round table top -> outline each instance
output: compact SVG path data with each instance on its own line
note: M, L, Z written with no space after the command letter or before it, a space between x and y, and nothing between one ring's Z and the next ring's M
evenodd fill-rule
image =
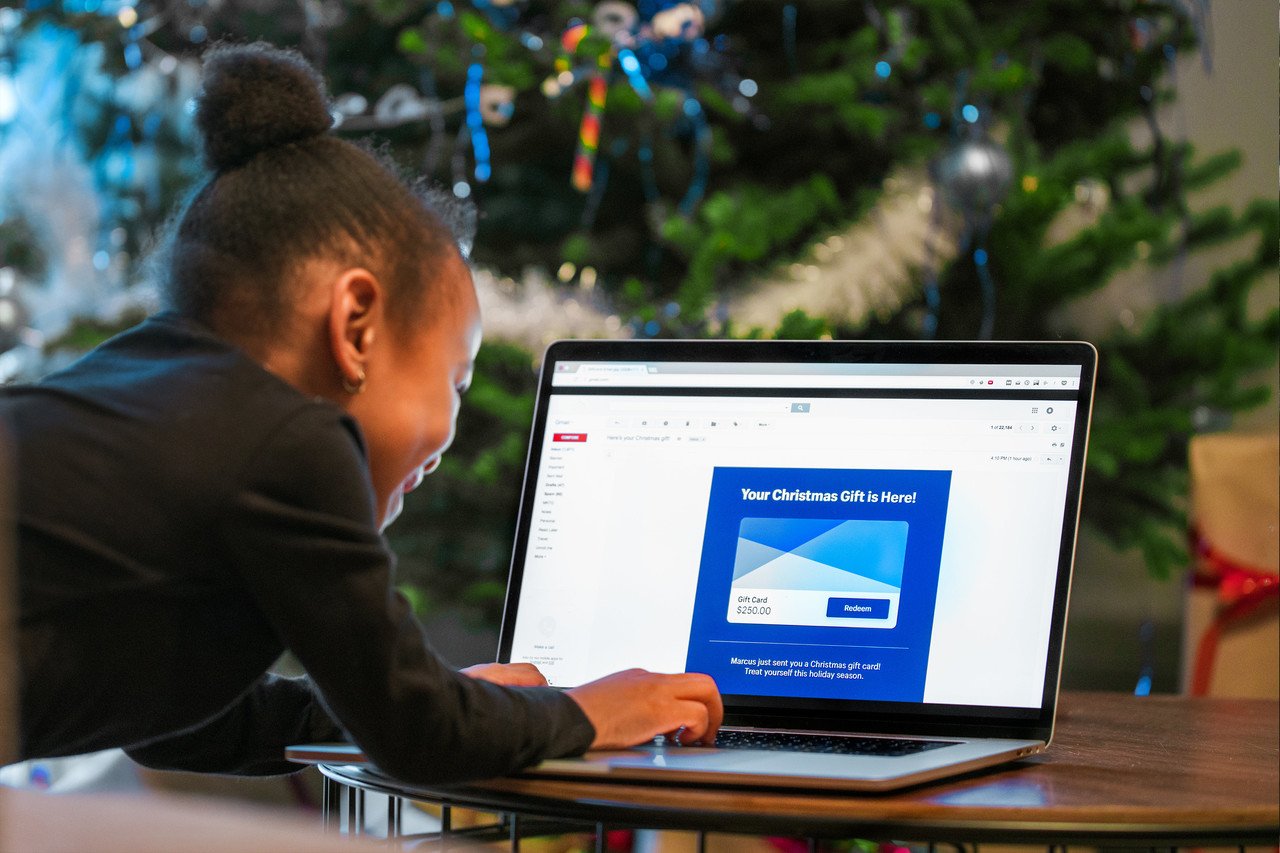
M324 766L325 774L343 784L469 808L623 826L814 837L858 837L927 840L1047 843L1117 842L1131 845L1275 843L1280 834L1278 705L1275 701L1136 697L1119 694L1066 694L1059 708L1056 736L1047 752L1033 758L889 794L857 794L696 785L649 784L514 777L461 786L424 788L399 784L364 766Z

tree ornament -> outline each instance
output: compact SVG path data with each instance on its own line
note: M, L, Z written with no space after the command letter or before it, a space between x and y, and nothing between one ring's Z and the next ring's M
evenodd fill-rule
M479 111L484 124L495 127L502 127L508 124L514 112L515 89L511 86L498 84L482 84L479 91Z
M2 267L0 271L0 353L6 352L23 342L23 332L28 325L29 313L17 293L17 278L16 271L8 267Z
M581 192L587 192L593 184L595 161L599 145L599 140L602 118L607 96L607 81L602 71L593 75L588 85L588 102L579 131L578 149L573 162L572 185Z
M705 16L701 8L695 3L683 2L663 5L667 6L654 13L647 26L652 38L659 40L691 41L701 36L705 29Z
M431 104L410 84L399 83L390 87L377 101L374 108L374 117L386 126L393 126L423 120L431 111Z
M346 118L360 116L368 110L369 106L368 100L361 94L353 92L347 92L334 99L331 110L335 113L335 120L340 121Z
M556 61L557 77L546 81L543 86L543 92L552 98L580 76L573 66L581 44L590 35L603 36L608 46L596 56L592 67L584 73L588 82L587 100L579 130L578 144L572 167L571 184L583 194L596 188L597 176L596 161L604 112L607 100L609 79L616 62L637 94L645 101L650 101L653 96L640 63L632 49L635 42L639 14L630 3L609 1L598 5L593 11L591 23L575 22L563 32L560 40L563 53Z
M1005 196L1013 180L1013 168L1011 159L1004 147L984 135L963 140L946 150L932 165L931 172L948 203L963 215L969 224L979 228L989 222L995 208Z
M1006 194L1014 178L1011 158L1005 148L983 134L964 139L947 149L931 166L931 172L947 203L963 216L965 235L961 243L972 250L972 257L982 293L982 319L978 337L985 340L993 337L995 326L996 286L990 267L990 257L985 245L996 208ZM939 301L926 289L928 313L925 323L926 336L932 336L936 330Z
M617 45L632 45L634 38L639 19L638 12L633 4L619 0L603 0L592 9L591 23L594 30Z

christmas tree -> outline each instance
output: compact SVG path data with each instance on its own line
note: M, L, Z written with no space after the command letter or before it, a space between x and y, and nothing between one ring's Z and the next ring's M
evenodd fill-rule
M392 533L419 603L464 601L495 619L509 554L538 350L546 338L566 335L1056 339L1077 337L1070 310L1130 268L1176 267L1205 247L1253 238L1253 255L1185 284L1182 299L1118 319L1094 339L1102 354L1084 507L1085 521L1119 548L1140 548L1153 575L1186 565L1182 510L1187 440L1196 431L1265 401L1269 392L1245 379L1275 361L1280 320L1273 309L1259 319L1247 307L1264 274L1276 268L1280 218L1274 197L1235 213L1225 207L1192 213L1187 195L1218 180L1238 164L1233 151L1197 153L1162 128L1158 110L1173 100L1171 65L1204 43L1207 4L1034 0L1016 5L980 0L876 2L742 0L557 2L530 0L322 0L295 5L259 0L184 3L79 1L3 10L0 79L16 80L39 40L68 39L94 56L90 79L107 81L97 102L71 98L80 148L105 209L96 239L127 294L135 257L166 208L194 175L195 156L182 119L198 53L209 40L262 38L300 48L323 68L332 88L338 133L381 138L412 171L424 172L476 203L480 224L473 252L490 326L453 452ZM30 226L12 204L0 207L0 259L39 256ZM121 97L149 75L161 83L148 100Z

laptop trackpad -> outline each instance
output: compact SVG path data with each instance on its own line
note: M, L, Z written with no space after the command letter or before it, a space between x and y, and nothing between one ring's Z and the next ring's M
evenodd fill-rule
M590 752L580 757L546 760L528 771L537 774L558 775L564 773L574 776L606 775L614 770L667 771L673 770L700 771L745 772L753 766L760 757L759 753L743 751L726 751L711 749L686 748L669 752L661 750L641 749Z
M760 752L748 751L691 748L687 747L674 750L646 749L610 755L606 762L612 767L643 768L664 768L731 771L747 769L759 763Z

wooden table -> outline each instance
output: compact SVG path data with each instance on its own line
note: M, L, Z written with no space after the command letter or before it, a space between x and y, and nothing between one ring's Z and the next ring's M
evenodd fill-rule
M1055 740L1046 754L998 768L886 795L859 795L523 778L508 778L455 787L423 788L395 783L367 767L325 765L327 821L341 820L344 803L349 814L362 807L364 790L391 794L393 829L401 797L512 815L504 825L515 850L520 836L532 831L530 817L593 825L597 830L634 827L791 836L809 839L856 838L928 842L977 842L1143 846L1276 845L1280 837L1280 807L1278 705L1275 701L1137 697L1120 694L1066 694L1060 706Z

